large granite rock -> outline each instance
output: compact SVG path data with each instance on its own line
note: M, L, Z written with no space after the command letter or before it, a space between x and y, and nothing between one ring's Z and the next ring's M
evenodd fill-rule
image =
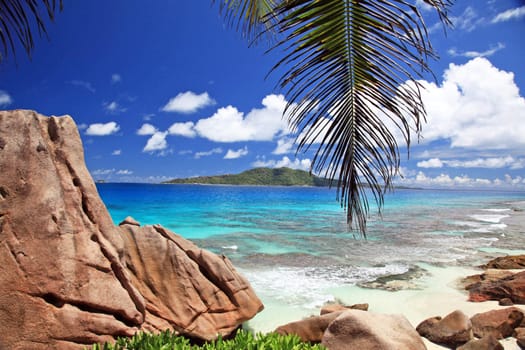
M323 336L322 343L327 349L334 350L345 350L349 349L370 350L425 350L426 348L420 336L405 317L400 315L391 315L379 314L358 310L349 310L340 314L334 321L330 323Z
M303 342L320 343L326 330L330 323L334 321L343 311L334 311L336 312L327 313L320 316L314 316L306 318L302 320L288 323L277 328L274 332L283 335L293 334L297 335Z
M419 334L424 337L435 343L453 347L466 343L473 338L472 325L469 317L459 310L456 310L443 318L439 317L430 318L420 323L416 328Z
M469 300L476 302L490 300L500 300L508 297L514 304L525 304L525 271L503 277L499 279L482 280L465 287L469 292Z
M506 338L512 335L515 329L519 327L524 318L524 314L521 309L514 307L510 307L504 309L496 310L475 314L471 319L474 335L480 338L487 335L492 335L498 339Z
M72 117L45 117L31 111L0 111L0 267L0 349L79 349L94 342L112 341L116 336L130 335L139 330L170 329L202 339L209 339L219 334L226 335L261 310L263 306L245 279L237 273L227 258L217 256L201 249L161 227L140 227L133 223L126 223L119 227L115 226L99 196L94 183L85 165L82 144Z
M489 334L480 339L475 339L475 338L471 340L467 343L457 348L456 350L504 350L504 348L498 340L493 335Z

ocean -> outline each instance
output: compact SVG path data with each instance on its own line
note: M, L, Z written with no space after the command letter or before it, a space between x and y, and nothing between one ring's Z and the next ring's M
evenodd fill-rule
M372 205L365 239L349 231L346 222L346 214L336 200L335 189L303 187L274 187L134 184L109 184L96 184L100 194L116 225L129 214L142 224L159 224L211 251L228 256L239 270L247 277L267 308L284 307L292 314L303 315L314 312L325 303L341 298L342 288L351 287L365 290L381 289L390 290L423 288L424 276L432 270L432 266L446 267L476 266L491 257L507 253L525 254L525 192L516 192L398 189L386 196L382 216L378 215L376 208ZM347 289L342 299L353 300ZM392 279L400 282L391 284Z

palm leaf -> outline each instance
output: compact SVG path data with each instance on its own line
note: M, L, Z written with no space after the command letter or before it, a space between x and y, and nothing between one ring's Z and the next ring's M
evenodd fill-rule
M312 171L323 174L337 183L338 199L346 210L348 222L364 235L369 211L367 192L368 187L381 212L384 201L384 195L392 186L392 180L399 170L400 154L396 138L386 124L391 122L400 129L406 143L410 145L411 127L418 133L425 118L425 111L421 98L417 78L430 71L426 58L435 56L429 42L424 21L412 1L394 0L293 0L281 2L275 9L279 21L276 27L284 38L277 44L286 54L273 68L283 67L287 69L279 81L280 86L287 91L288 107L286 112L290 117L291 126L299 131L298 151L310 149L314 140L323 137L313 159ZM428 4L434 6L443 22L448 23L447 10L450 1L428 0Z
M0 63L8 56L10 51L15 55L16 42L20 43L30 58L34 45L34 26L40 35L47 35L46 26L46 17L54 21L54 16L57 6L61 11L63 5L62 0L59 0L57 5L57 0L0 0Z
M349 226L358 228L365 237L369 206L366 187L369 187L381 213L385 193L392 188L392 179L399 172L400 154L396 139L387 125L391 124L400 129L406 143L410 147L412 128L418 135L426 116L417 80L430 70L426 60L435 57L423 19L411 0L283 0L272 3L254 0L223 0L223 8L228 8L227 17L243 24L243 31L256 35L261 30L283 36L273 49L281 48L285 55L272 69L284 68L285 72L278 83L286 92L288 103L285 112L293 129L298 131L298 152L308 150L316 140L322 139L313 159L311 171L324 175L337 184L337 198L346 210ZM423 0L435 9L444 24L450 24L447 11L453 0Z

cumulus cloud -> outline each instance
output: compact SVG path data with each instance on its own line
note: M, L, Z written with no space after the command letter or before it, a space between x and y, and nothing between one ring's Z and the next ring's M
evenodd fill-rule
M430 11L434 8L423 0L416 0L415 3L415 4L418 8L423 10L424 11Z
M120 127L117 123L112 121L113 122L103 123L98 123L90 124L86 130L85 133L86 135L95 136L105 136L113 134L119 131Z
M438 158L434 158L424 161L418 162L416 166L423 168L441 168L444 166L455 168L493 168L491 169L500 168L521 169L525 167L525 159L516 159L510 155L505 157L497 157L479 158L467 160L441 160Z
M200 136L216 142L264 141L271 141L277 136L283 136L290 133L286 120L282 117L286 103L283 95L276 95L272 94L265 97L262 101L263 108L251 110L246 116L236 108L232 106L220 108L209 118L199 120L194 127L197 132Z
M443 162L438 158L433 158L425 161L421 161L417 163L417 166L423 168L439 168L443 167Z
M194 157L196 159L198 159L202 157L210 156L214 154L219 154L223 152L222 148L218 147L220 148L214 148L208 151L195 152Z
M111 79L111 83L113 84L118 83L122 81L122 78L120 74L115 74L117 73L113 74L112 73Z
M396 180L396 184L403 185L428 187L449 188L474 188L487 187L492 188L496 187L505 188L524 188L525 184L524 179L520 176L513 177L507 173L502 179L497 178L493 180L484 178L476 178L466 175L462 175L453 177L446 173L442 173L434 177L426 175L424 172L420 171L414 176Z
M105 103L103 105L105 110L109 112L110 113L116 113L125 112L127 109L119 105L116 101L111 101L113 102Z
M112 152L112 156L113 155L117 156L122 154L122 151L119 149L115 150Z
M498 14L492 19L491 23L495 23L504 22L515 19L517 19L521 18L525 16L525 6L523 6L516 8L507 10Z
M196 132L194 128L194 123L192 122L184 122L182 123L176 123L172 124L168 130L169 134L171 135L175 135L187 137L191 138L195 137L197 133Z
M177 95L169 100L168 103L160 110L167 112L176 112L190 114L188 113L193 113L202 108L215 104L215 101L211 98L207 92L200 94L196 94L191 91L186 91Z
M246 147L236 150L229 149L224 157L224 159L236 159L247 155L248 153L248 148L245 146Z
M116 174L121 175L129 175L133 174L133 171L126 169L121 169L123 170L118 170L116 173Z
M13 102L11 97L7 92L0 90L0 107L9 105Z
M452 48L447 51L450 56L456 57L460 56L461 57L471 58L480 57L488 57L493 55L497 52L506 47L503 43L499 43L495 46L493 46L489 49L481 52L477 51L459 51L455 48Z
M307 158L301 159L296 158L292 161L289 157L285 156L279 160L272 160L260 159L252 163L252 167L261 167L278 168L285 167L302 170L309 171L311 166L311 160Z
M79 80L73 80L65 82L71 85L81 87L86 89L92 93L95 93L96 91L95 89L90 82Z
M168 145L166 140L167 132L162 132L156 131L148 140L143 150L143 152L150 152L161 151L166 149Z
M137 130L137 134L140 135L144 136L145 135L152 135L159 131L158 130L156 127L151 124L147 123L144 123L141 127L141 128Z
M443 83L439 86L431 82L421 81L425 89L421 91L422 97L427 113L427 122L423 127L422 142L426 143L442 139L450 140L451 147L457 147L483 149L508 149L523 148L525 144L525 99L519 95L519 89L514 81L514 74L496 68L485 58L475 58L463 65L450 64L444 75Z
M272 154L279 155L291 153L295 145L295 140L292 138L283 138L278 140L277 141L277 145L275 149L272 153Z

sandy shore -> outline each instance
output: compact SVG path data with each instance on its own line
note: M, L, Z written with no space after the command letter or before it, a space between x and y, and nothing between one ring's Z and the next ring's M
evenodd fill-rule
M344 286L329 290L331 294L346 304L369 303L369 311L390 314L403 314L415 328L421 321L434 316L445 316L455 310L460 310L469 316L490 310L503 308L495 301L477 303L467 302L468 293L458 288L458 281L464 277L483 272L479 269L459 267L439 267L428 265L419 265L430 273L420 280L422 288L415 290L388 291L377 289L362 288L357 286ZM276 300L264 300L264 296L262 296L266 309L247 324L256 331L268 332L283 324L301 319L316 313L315 309L302 309L290 307ZM506 350L520 350L513 337L500 341ZM428 349L447 349L424 339Z

